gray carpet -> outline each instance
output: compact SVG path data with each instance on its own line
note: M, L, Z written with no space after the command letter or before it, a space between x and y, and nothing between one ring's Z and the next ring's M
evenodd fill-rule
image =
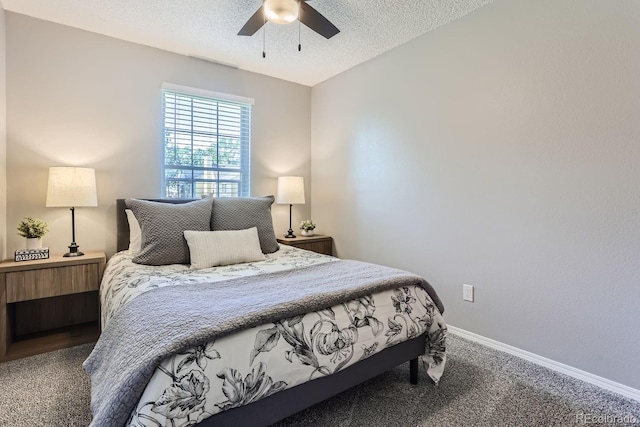
M451 335L449 344L447 369L441 382L436 388L426 377L425 373L421 368L419 385L413 386L408 383L408 364L402 365L387 373L278 423L277 427L338 426L344 427L399 426L559 426L584 425L587 418L597 425L640 425L640 403L609 392L508 355ZM29 426L86 426L90 422L89 401L89 383L80 366L91 349L91 344L14 361L0 364L0 425L16 427Z
M91 420L90 407L90 385L81 365L94 345L90 344L52 352L0 364L0 425L13 427L40 426L87 426Z

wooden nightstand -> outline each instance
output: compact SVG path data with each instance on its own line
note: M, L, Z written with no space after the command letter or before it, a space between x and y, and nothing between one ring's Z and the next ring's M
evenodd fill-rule
M105 254L101 252L87 252L84 256L67 258L57 255L45 260L24 261L20 262L8 261L0 263L0 361L5 361L94 341L100 335L99 314L99 299L98 292L106 260Z
M278 243L295 247L327 255L332 255L332 237L320 235L310 237L298 236L295 238L277 238Z

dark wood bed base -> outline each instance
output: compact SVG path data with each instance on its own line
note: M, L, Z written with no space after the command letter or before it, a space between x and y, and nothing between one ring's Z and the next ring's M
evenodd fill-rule
M242 407L231 409L215 415L202 421L198 425L204 427L240 427L244 426L251 427L267 426L336 395L352 387L377 376L405 362L410 361L410 384L418 384L418 356L424 354L426 342L426 335L419 337L388 348L335 374L317 379L280 392L268 397ZM126 216L124 199L117 199L117 251L126 250L129 244L129 228ZM191 201L183 199L144 199L168 203L185 203Z
M336 395L410 360L410 378L412 384L417 384L418 376L418 356L423 354L425 349L425 335L388 348L335 374L313 380L283 391L245 406L228 410L204 420L197 426L210 427L245 427L268 426L287 417Z

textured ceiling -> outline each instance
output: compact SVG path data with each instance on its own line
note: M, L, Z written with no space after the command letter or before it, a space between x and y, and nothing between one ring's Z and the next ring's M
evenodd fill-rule
M311 86L438 27L469 13L493 0L314 0L309 3L338 27L342 31L330 40L325 39L303 25L301 29L302 51L298 52L298 23L284 25L266 24L266 59L262 57L263 30L250 37L236 35L247 20L261 5L261 0L7 0L1 0L5 10L22 14L178 53L210 60L239 68Z

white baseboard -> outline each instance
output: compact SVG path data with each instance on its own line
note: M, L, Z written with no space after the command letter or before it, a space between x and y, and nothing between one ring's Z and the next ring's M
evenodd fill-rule
M485 337L447 324L449 332L461 337L526 360L536 364L597 386L606 390L611 391L640 402L640 390L635 389L630 387L587 372L535 354Z

